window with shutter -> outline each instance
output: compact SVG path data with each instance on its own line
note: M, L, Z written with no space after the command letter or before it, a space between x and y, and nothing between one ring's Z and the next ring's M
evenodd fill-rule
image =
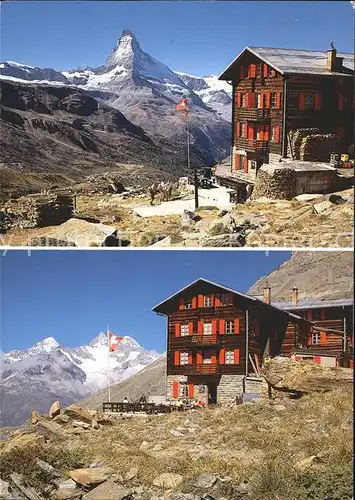
M225 364L234 364L234 350L226 350L225 353Z
M181 351L180 354L180 365L188 365L189 363L189 353L186 351Z
M212 322L204 322L203 325L203 335L212 335Z
M189 325L187 324L181 324L181 336L188 336L189 334Z
M213 296L211 295L206 295L208 296L204 296L204 307L212 307L213 305Z
M321 341L321 336L320 332L316 331L315 330L312 334L312 345L320 345Z
M234 320L230 320L225 322L225 333L228 334L234 334Z

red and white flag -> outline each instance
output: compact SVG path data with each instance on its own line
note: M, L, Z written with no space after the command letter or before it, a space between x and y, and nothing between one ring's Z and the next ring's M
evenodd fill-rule
M123 337L117 336L113 334L110 332L108 332L108 336L109 352L111 352L115 351L120 342L123 340Z
M188 101L186 97L183 97L176 106L177 111L183 111L186 113L190 112L189 111L189 106Z

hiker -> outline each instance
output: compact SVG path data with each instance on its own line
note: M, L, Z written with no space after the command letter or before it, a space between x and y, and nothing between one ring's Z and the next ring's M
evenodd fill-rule
M127 397L124 397L123 401L121 402L125 403L128 403L129 402Z

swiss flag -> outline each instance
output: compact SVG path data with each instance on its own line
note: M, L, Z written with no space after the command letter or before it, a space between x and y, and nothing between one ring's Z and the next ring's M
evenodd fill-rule
M179 111L185 111L187 113L189 111L189 107L187 98L183 97L176 106L176 109Z
M115 351L120 342L123 340L123 337L117 336L109 332L109 352L111 352Z

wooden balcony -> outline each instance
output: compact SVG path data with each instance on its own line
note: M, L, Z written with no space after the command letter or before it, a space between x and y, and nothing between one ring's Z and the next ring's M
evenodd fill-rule
M170 347L178 349L183 347L190 348L196 346L204 346L215 345L219 343L220 341L219 335L202 335L195 334L179 337L175 337L170 340Z
M188 365L170 366L168 369L169 374L174 375L216 375L220 370L220 366L215 363L210 364L202 364Z
M266 122L270 120L270 109L245 108L237 108L236 111L236 119L239 121L249 121L262 122Z
M268 154L269 149L267 141L262 141L254 139L249 139L239 137L235 139L235 144L236 148L241 149L243 149L249 152L252 152L262 154Z

